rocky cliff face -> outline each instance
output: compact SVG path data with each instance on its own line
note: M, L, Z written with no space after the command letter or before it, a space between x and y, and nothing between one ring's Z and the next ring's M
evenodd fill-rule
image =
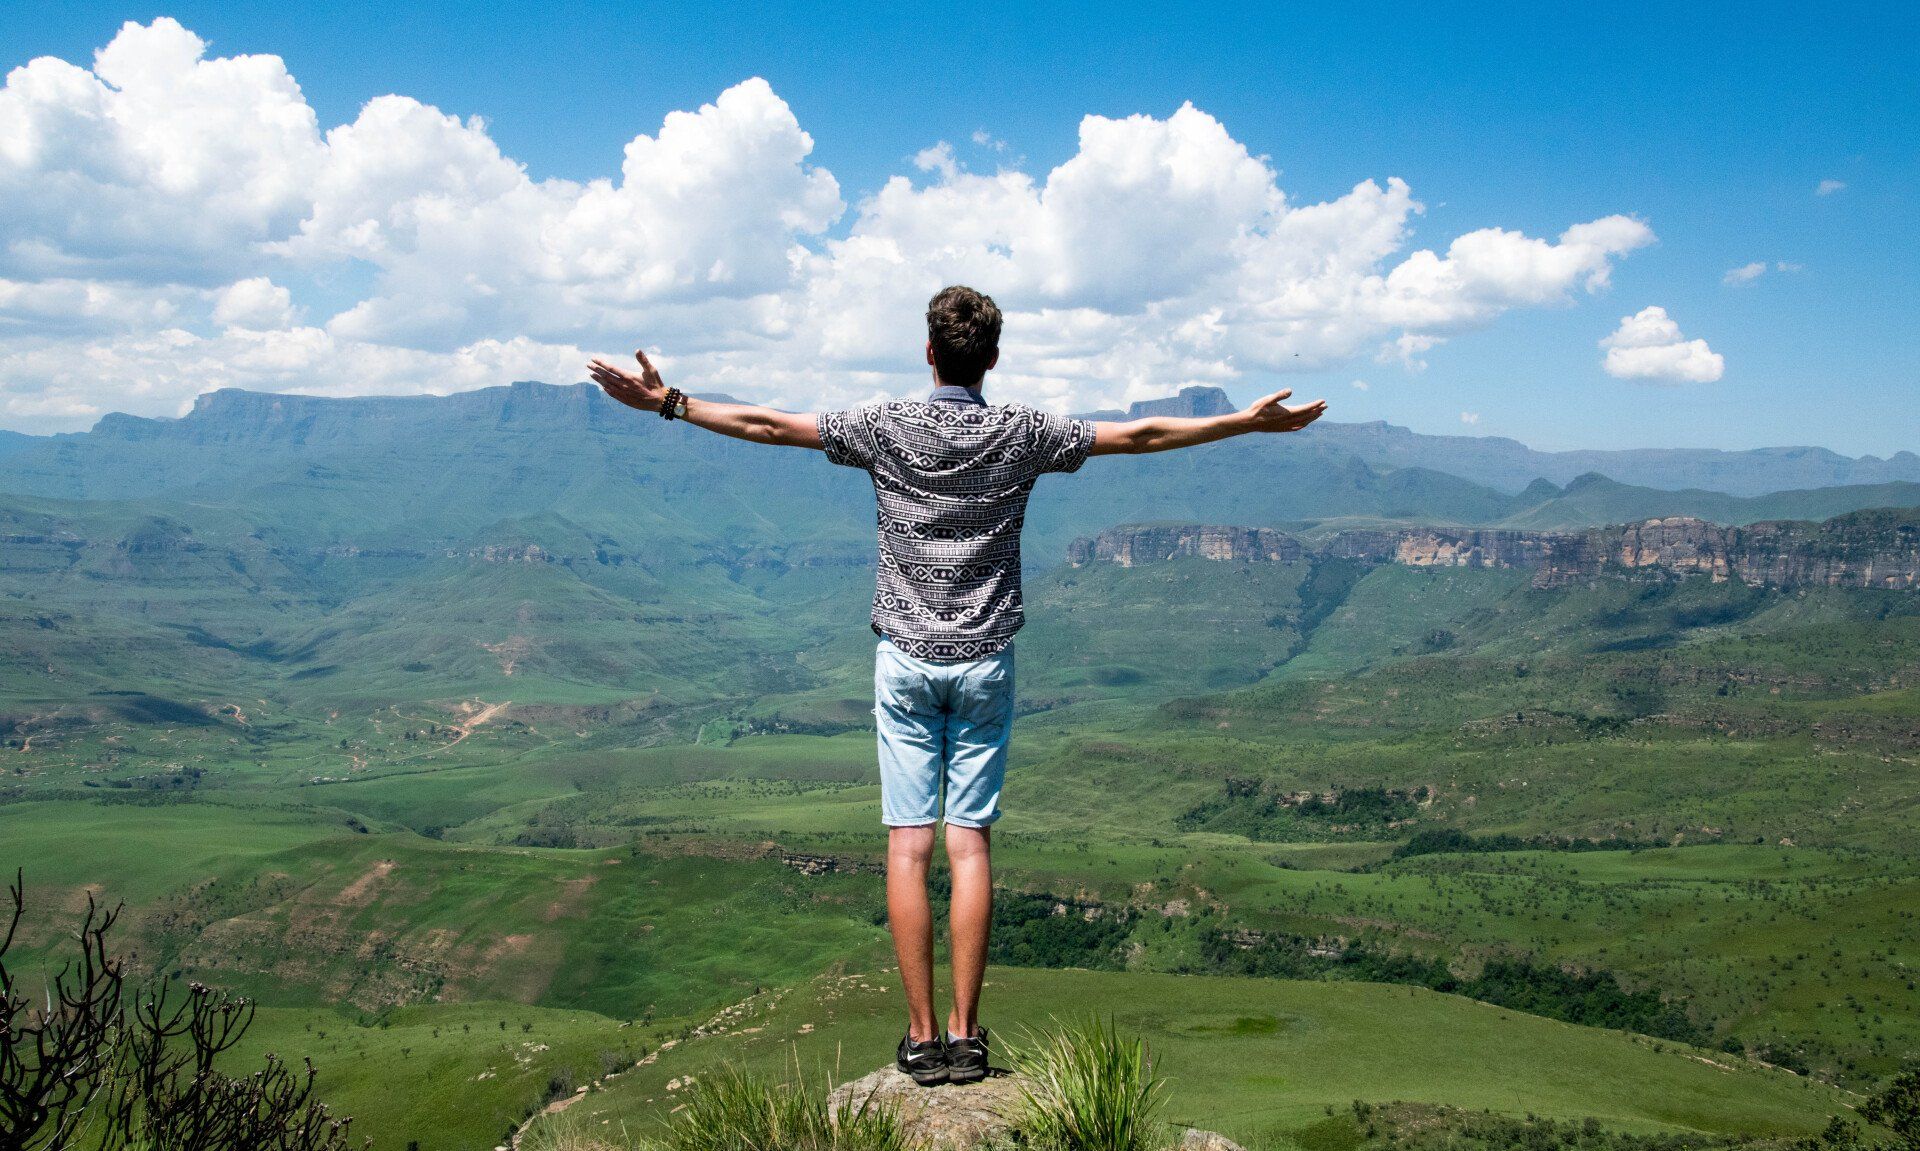
M1127 526L1073 542L1068 558L1075 566L1106 561L1126 566L1190 557L1222 561L1295 562L1315 555L1423 567L1515 568L1532 570L1534 586L1555 587L1598 578L1654 578L1703 574L1714 580L1781 587L1818 586L1899 589L1920 588L1920 509L1871 509L1816 523L1783 520L1730 528L1694 518L1672 517L1572 533L1512 530L1423 528L1342 531L1314 549L1272 529L1207 526Z
M1114 563L1124 567L1179 558L1197 558L1220 561L1295 562L1306 557L1305 547L1296 539L1272 529L1217 526L1166 525L1117 529L1074 541L1069 550L1069 560L1075 567L1094 562Z
M1418 566L1507 567L1541 567L1557 542L1569 538L1550 533L1496 529L1449 530L1445 529L1409 529L1401 530L1359 530L1340 533L1327 542L1321 550L1335 557Z

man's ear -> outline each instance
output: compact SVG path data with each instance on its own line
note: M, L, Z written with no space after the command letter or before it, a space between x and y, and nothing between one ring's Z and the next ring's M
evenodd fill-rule
M929 366L934 365L935 361L932 343L929 341L926 345L926 361Z
M991 370L997 363L999 353L998 348L996 348L986 366L986 370Z

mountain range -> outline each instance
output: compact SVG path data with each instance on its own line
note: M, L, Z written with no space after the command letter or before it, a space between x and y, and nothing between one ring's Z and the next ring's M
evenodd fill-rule
M338 399L224 389L202 395L184 418L162 420L110 413L86 433L8 438L0 448L0 493L61 499L174 502L242 509L257 527L319 546L389 547L470 542L550 544L525 518L563 517L579 527L703 555L741 548L863 546L870 528L871 492L808 454L765 450L640 417L587 385L557 386L526 382L450 395ZM1293 436L1240 438L1193 451L1098 463L1116 482L1049 480L1029 516L1029 561L1054 564L1070 540L1120 523L1168 521L1269 525L1376 521L1557 530L1682 514L1733 525L1767 519L1822 519L1861 507L1920 505L1920 456L1851 459L1817 448L1544 453L1502 439L1428 436L1383 424L1321 424ZM1229 405L1219 389L1190 388L1166 400L1135 404L1130 414L1214 412Z
M1807 446L1769 447L1735 451L1701 448L1540 451L1505 437L1445 436L1419 433L1381 421L1348 424L1323 420L1302 433L1303 438L1321 440L1378 468L1420 467L1447 472L1506 492L1518 492L1537 478L1563 485L1584 474L1599 473L1629 484L1659 489L1702 489L1749 497L1779 490L1920 480L1920 455L1905 450L1885 459L1873 456L1848 457L1824 448ZM1098 419L1129 419L1152 415L1203 416L1231 411L1237 408L1222 389L1206 386L1183 387L1176 396L1132 404L1129 409L1086 413Z
M657 700L692 707L786 707L752 700L815 698L817 716L838 716L842 670L860 662L873 555L871 483L808 452L767 449L632 412L591 387L521 383L445 396L325 398L225 390L208 393L177 420L111 414L86 433L9 438L0 458L0 681L25 715L99 708L167 711L164 699L274 696L321 706L512 689L514 699ZM1066 574L1070 543L1127 524L1235 524L1286 533L1319 550L1333 540L1469 539L1490 532L1579 537L1601 527L1679 516L1725 525L1826 520L1862 509L1920 507L1920 484L1908 479L1741 495L1701 488L1669 490L1587 472L1561 484L1537 477L1515 491L1433 468L1372 462L1346 445L1370 440L1340 425L1291 436L1248 436L1182 452L1096 460L1078 475L1046 478L1029 508L1024 548L1036 599L1060 599L1052 621L1121 619L1145 591ZM1222 683L1242 681L1291 651L1297 628L1261 625L1260 642L1229 650L1201 626ZM1207 614L1231 598L1235 612L1266 620L1303 577L1273 571L1234 591L1221 584L1191 607ZM1218 410L1223 394L1192 390L1136 412ZM1079 630L1038 641L1088 652L1105 642ZM1337 603L1339 589L1317 580L1315 603ZM1447 443L1393 429L1394 443ZM128 683L146 683L148 695L126 703ZM1827 537L1792 528L1809 548ZM1579 547L1554 544L1564 563Z

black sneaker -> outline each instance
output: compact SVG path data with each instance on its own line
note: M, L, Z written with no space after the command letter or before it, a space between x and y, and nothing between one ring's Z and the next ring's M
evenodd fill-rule
M949 1076L946 1048L941 1039L937 1038L922 1042L914 1042L909 1035L903 1037L897 1052L896 1063L898 1070L911 1076L919 1086L931 1086L948 1082Z
M976 1082L986 1077L989 1067L987 1030L981 1026L973 1036L948 1039L945 1044L945 1057L949 1081L955 1083L969 1083Z

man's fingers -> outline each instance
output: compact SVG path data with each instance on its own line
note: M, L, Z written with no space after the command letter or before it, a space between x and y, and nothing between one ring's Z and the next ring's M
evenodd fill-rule
M1289 388L1262 402L1262 408L1272 413L1265 416L1267 431L1288 431L1297 430L1311 423L1322 415L1326 408L1326 400L1317 399L1297 407L1289 407L1279 401L1292 394Z
M588 363L588 371L594 381L604 386L629 386L634 382L632 376L625 370L597 357Z

